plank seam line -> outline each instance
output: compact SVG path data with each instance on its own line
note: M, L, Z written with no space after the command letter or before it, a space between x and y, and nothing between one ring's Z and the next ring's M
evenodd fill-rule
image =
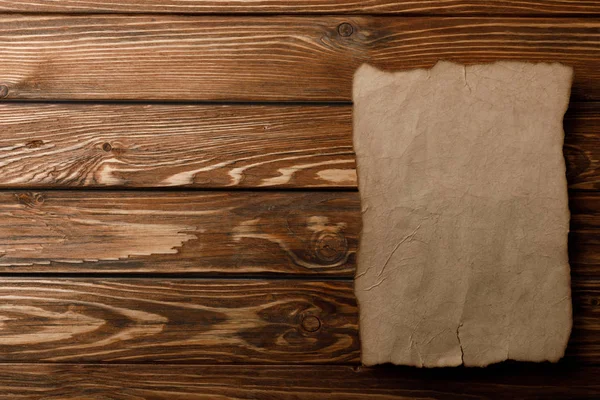
M145 273L141 272L121 273L91 273L87 272L79 273L70 272L62 273L58 272L54 273L40 273L32 272L30 273L0 273L0 279L11 280L17 280L24 279L29 280L48 279L85 280L92 279L115 280L155 280L160 279L194 281L202 282L219 280L247 282L263 282L268 281L272 282L291 281L316 282L344 282L348 283L354 281L353 276L337 276L321 275L317 273L310 275L303 275L295 274L285 275L235 274L214 274L192 273Z
M63 12L59 11L55 12L18 11L2 10L0 16L37 16L44 17L48 16L69 17L101 16L106 17L123 16L140 17L147 16L154 17L158 16L173 17L253 17L267 18L288 17L328 17L333 18L340 17L344 18L359 17L388 18L465 18L475 17L489 19L502 18L527 19L525 18L562 19L575 18L592 19L600 17L600 12L576 13L527 13L519 14L483 12L445 13L441 12L423 13L406 11L390 12L335 12L306 12L300 11L296 12L290 11L282 12L158 12L146 11L142 12L128 11L81 11Z
M195 192L199 193L206 192L226 193L239 192L272 193L294 193L298 192L305 193L354 193L358 192L358 188L353 186L349 187L337 187L333 186L325 187L263 187L237 187L233 186L229 187L190 187L186 186L172 187L162 187L158 186L152 187L100 186L38 186L34 185L22 186L4 186L0 185L0 193L36 191L45 192L81 192L85 191L92 192L134 192L160 194L162 193L178 193ZM579 189L585 191L585 189Z
M210 367L218 368L221 367L232 367L259 366L277 369L283 367L301 367L305 368L314 367L362 367L359 361L343 363L284 363L258 363L254 362L236 363L209 364L197 363L176 363L146 362L133 363L107 362L93 362L67 363L53 362L44 360L36 361L21 361L17 363L9 361L4 361L0 360L0 365L16 365L28 366L38 364L57 366L92 366L103 367L132 366L151 365L161 367L172 367L181 366L205 368Z
M299 100L281 101L239 101L233 100L229 101L225 100L220 101L206 100L139 100L117 99L23 99L15 98L0 100L0 104L37 104L41 105L54 104L99 105L138 105L143 106L147 105L184 106L252 106L261 107L266 106L293 107L297 106L314 107L345 107L354 105L352 101L335 100L327 101L303 101ZM577 100L577 102L593 102L594 100Z

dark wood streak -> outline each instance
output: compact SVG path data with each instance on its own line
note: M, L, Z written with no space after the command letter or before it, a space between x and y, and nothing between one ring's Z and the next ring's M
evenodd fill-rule
M286 193L252 192L206 192L202 193L152 192L118 192L45 191L41 192L0 192L0 272L147 272L170 273L184 272L225 273L278 273L308 275L314 274L351 276L354 269L357 236L361 226L358 193L331 192L298 192Z
M67 187L140 187L263 188L356 188L355 159L352 147L352 106L226 106L19 104L0 104L0 187L38 188ZM572 103L565 117L565 152L570 189L598 190L600 185L600 103L580 103Z
M0 10L15 12L54 12L87 13L114 12L141 13L263 13L271 14L284 13L361 13L384 14L395 13L429 15L441 14L445 15L474 14L490 15L494 14L527 15L582 15L591 16L600 14L600 7L596 1L566 0L507 0L501 1L467 0L364 0L360 1L350 0L248 0L240 1L218 0L57 0L50 1L30 0L0 0Z
M90 100L150 100L181 101L188 100L241 101L347 101L351 99L352 76L357 67L365 62L390 70L430 67L441 59L470 64L507 60L522 60L534 62L561 62L573 66L575 71L573 95L576 100L600 100L600 72L596 65L600 52L600 22L594 19L500 18L407 18L319 16L276 16L271 18L242 16L120 16L2 15L0 19L0 81L8 87L7 99ZM352 26L352 35L343 36L337 27L346 22Z
M267 366L221 365L201 366L179 365L97 365L47 364L42 365L8 364L0 365L0 399L60 400L91 399L136 400L204 400L211 397L226 400L253 399L288 400L361 400L371 397L380 400L427 398L432 399L477 400L500 398L530 400L543 398L554 399L597 399L600 395L600 387L596 379L600 372L600 368L583 368L565 364L559 365L516 363L506 363L482 369L420 369L401 367L360 368L348 366Z
M93 362L176 362L199 363L337 363L358 361L357 311L351 282L254 281L240 280L213 281L201 280L172 281L138 280L27 280L5 279L0 281L0 322L0 361ZM316 330L307 330L302 322L309 317L317 317L322 325Z
M321 282L282 280L270 281L228 280L76 279L5 279L0 279L0 362L127 362L244 363L357 363L359 359L358 313L352 281ZM600 279L574 282L574 326L566 357L579 363L597 363L600 358L600 338L595 333L600 327L600 308L596 301L600 288Z

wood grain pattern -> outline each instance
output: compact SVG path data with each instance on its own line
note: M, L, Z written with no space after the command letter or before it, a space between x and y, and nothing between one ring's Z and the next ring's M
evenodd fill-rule
M56 399L67 400L84 399L141 400L205 400L211 398L223 400L256 399L283 400L363 400L367 398L382 400L417 399L518 399L522 400L545 399L597 399L600 395L600 386L596 379L600 374L600 369L592 367L584 368L567 365L506 363L482 369L423 369L394 367L362 368L347 366L242 366L139 365L7 364L0 365L0 399L18 399L39 400Z
M55 192L0 192L0 271L5 272L146 272L172 273L187 272L254 274L267 272L304 275L319 274L351 275L354 269L357 235L360 229L359 201L357 193L315 192L270 193L252 192L179 193L175 192L111 192L59 191Z
M596 273L594 277L578 278L573 278L572 283L573 309L573 328L567 350L566 356L571 358L575 362L587 362L596 364L600 364L600 284L600 275L597 268Z
M571 232L569 236L569 256L571 263L578 264L577 268L572 268L572 275L579 275L584 279L597 279L600 275L600 232L597 231L600 224L600 193L580 193L570 196L569 202L569 206L571 213Z
M447 14L457 15L468 14L553 15L582 15L591 16L600 14L600 6L596 1L590 0L438 0L332 0L239 0L235 1L227 0L63 0L46 1L40 0L0 0L0 10L14 12L48 12L93 13L119 12L134 13L257 13L275 14L280 13L357 13L382 14L395 13L426 15Z
M0 362L100 362L267 363L355 363L359 361L358 311L351 281L314 282L287 280L266 281L232 280L74 279L5 279L0 279ZM596 301L600 292L600 279L590 279L573 284L574 326L565 357L579 363L600 363L600 338L596 333L600 327L600 308Z
M471 64L501 60L554 61L572 65L575 71L573 98L588 100L600 99L600 71L596 65L600 55L600 22L594 19L470 18L408 18L317 16L232 17L158 16L51 16L0 15L0 94L9 99L91 100L238 101L348 101L351 97L351 81L355 69L365 61L384 69L429 68L441 59Z
M356 188L351 142L351 82L354 69L365 61L388 70L432 66L439 58L471 64L499 60L559 61L575 67L574 101L600 101L600 20L600 2L589 0L364 0L54 0L0 0L0 12L28 12L36 15L0 14L0 97L10 101L0 105L0 274L27 277L0 277L0 399L316 399L506 398L600 399L599 369L588 364L600 364L600 196L592 191L600 190L600 103L576 103L567 114L565 150L572 216L570 243L575 324L565 359L558 365L506 363L483 369L360 368L359 358L358 312L351 283L361 214L357 193L334 192L50 191L43 189L104 187L121 188ZM9 100L69 100L323 102L345 102L336 106L231 106L112 104L32 104ZM407 15L403 17L348 16L365 13ZM81 278L40 277L60 272ZM512 15L561 18L505 18ZM446 14L460 18L421 17ZM141 15L102 15L117 12Z
M565 139L564 152L567 165L567 180L571 189L600 190L600 103L595 103L572 103L569 107L569 109L565 116L564 124L565 130Z
M230 187L256 188L261 187L356 187L355 160L352 144L352 109L348 106L238 106L31 104L0 104L0 187L77 187L84 186L151 187L190 186L203 188Z
M359 355L357 328L358 315L351 282L256 281L234 280L211 281L201 280L169 281L121 279L117 280L36 280L2 279L0 283L0 361L91 362L95 361L112 362L259 363L330 363L357 362Z
M10 103L0 106L0 187L11 188L92 187L174 187L228 188L232 187L255 188L269 187L310 188L322 187L356 189L355 159L352 147L352 106L263 106L133 105L31 104ZM565 152L570 189L600 190L600 103L572 103L565 119Z
M355 267L355 255L361 224L359 195L355 192L185 192L40 191L36 192L0 192L0 213L3 222L0 226L0 272L74 273L191 273L328 275L352 278ZM574 275L581 267L589 274L590 265L600 265L600 217L600 194L581 192L570 196L571 219L570 258Z

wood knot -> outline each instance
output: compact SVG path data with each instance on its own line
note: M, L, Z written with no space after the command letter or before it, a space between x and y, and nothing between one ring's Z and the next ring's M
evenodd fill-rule
M348 37L352 35L354 31L353 27L350 23L344 22L345 23L341 23L338 27L338 32L341 37Z
M346 239L343 234L336 232L326 231L318 234L315 241L314 251L317 258L323 262L330 263L334 263L343 259L346 254L348 247Z
M9 87L5 84L0 84L0 98L4 98L8 96L9 92Z
M567 180L572 181L580 175L590 167L591 162L590 158L585 151L577 147L573 146L565 145L563 149L565 158L567 173Z
M32 149L32 148L36 148L40 147L44 145L44 141L40 140L32 140L25 144L25 147Z
M597 307L600 303L599 299L597 298L592 298L590 302L593 307Z
M42 205L45 201L44 195L40 193L19 193L14 195L19 203L28 207L34 207Z
M35 193L34 196L34 202L38 205L40 205L44 203L45 202L45 198L44 195L39 193Z
M109 143L107 142L102 145L102 149L107 152L110 152L112 149L112 145Z
M306 331L309 332L314 332L318 331L321 327L321 322L319 318L315 316L311 315L304 317L301 323L302 328Z

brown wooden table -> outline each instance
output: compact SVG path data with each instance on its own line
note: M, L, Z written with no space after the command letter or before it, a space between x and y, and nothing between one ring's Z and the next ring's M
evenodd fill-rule
M600 3L596 0L397 0L238 0L0 0L0 300L0 399L343 399L600 398ZM575 80L565 126L572 223L570 241L575 323L566 358L557 364L504 363L484 369L420 369L397 367L364 368L360 366L358 315L352 284L360 220L352 142L351 80L356 67L365 62L387 69L430 67L441 58L469 64L503 60L558 61L575 67Z

